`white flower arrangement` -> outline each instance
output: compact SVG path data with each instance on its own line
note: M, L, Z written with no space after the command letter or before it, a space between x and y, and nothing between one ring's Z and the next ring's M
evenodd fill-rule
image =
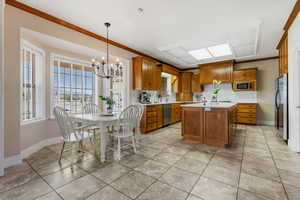
M213 80L213 95L218 95L219 91L221 90L221 86L222 82L223 81Z

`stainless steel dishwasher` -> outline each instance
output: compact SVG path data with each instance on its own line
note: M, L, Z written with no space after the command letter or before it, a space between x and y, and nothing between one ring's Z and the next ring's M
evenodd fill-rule
M163 107L163 126L169 125L171 121L172 111L172 104L164 104Z

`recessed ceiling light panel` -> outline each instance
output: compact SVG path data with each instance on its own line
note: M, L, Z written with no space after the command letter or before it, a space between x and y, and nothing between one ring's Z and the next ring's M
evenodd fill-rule
M212 55L206 50L208 49L198 49L200 50L195 50L187 52L190 54L195 58L198 60L202 60L212 58Z
M208 47L209 52L215 57L219 57L228 56L232 55L232 52L230 46L227 44L221 44L223 45L211 46L213 47Z

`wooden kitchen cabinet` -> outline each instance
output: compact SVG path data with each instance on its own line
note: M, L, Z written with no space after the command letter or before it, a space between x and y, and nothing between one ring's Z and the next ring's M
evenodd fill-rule
M288 73L288 36L286 33L282 39L280 43L278 49L279 47L279 76L283 76L281 75Z
M224 144L229 144L229 139L230 137L228 133L231 125L229 124L230 116L227 110L225 109L212 109L212 111L204 111L204 123L205 121L204 130L204 135L205 133L204 139L204 143L209 145L218 146L224 146Z
M184 139L197 141L201 143L204 143L204 110L201 108L191 108L185 107L182 111L182 135Z
M250 68L248 69L243 69L235 70L233 73L233 90L236 91L256 91L257 89L257 68ZM248 89L245 89L241 90L237 88L237 85L240 83L248 83L252 84L252 87Z
M181 104L172 104L172 112L171 119L171 123L175 123L181 120Z
M257 121L257 104L255 103L242 103L237 105L236 118L236 123L243 124L245 124L256 125Z
M182 72L181 75L181 83L180 92L185 93L191 93L191 85L192 77L193 73L191 72Z
M146 133L157 129L162 127L163 125L163 109L162 105L154 105L150 106L146 106L145 108L145 111L141 120L141 125L140 123L142 133Z
M156 90L156 91L160 90L161 86L161 75L162 69L157 62L151 59L143 57L134 57L133 60L133 89L136 90Z
M191 72L181 72L179 78L179 91L176 95L176 100L179 101L192 101L193 97L192 90L192 86L191 81L192 83L192 77L193 73Z
M200 83L200 76L198 73L197 75L193 74L192 77L192 81L191 85L192 89L192 93L202 92L203 90L202 84L201 86Z
M177 68L170 66L166 64L162 64L162 72L177 76L179 76L179 72L180 72Z
M231 138L234 133L235 127L234 120L235 106L229 108L213 108L191 107L183 107L182 112L182 135L184 139L191 140L204 144L215 146L222 147L231 143Z
M233 79L234 83L236 81L242 82L255 81L257 80L257 68L249 68L247 69L243 69L235 70L233 73Z
M232 82L232 78L233 68L234 61L232 60L228 61L225 61L213 63L199 65L200 69L200 84L203 85L208 84L212 84L214 79L215 80L221 81L224 83Z

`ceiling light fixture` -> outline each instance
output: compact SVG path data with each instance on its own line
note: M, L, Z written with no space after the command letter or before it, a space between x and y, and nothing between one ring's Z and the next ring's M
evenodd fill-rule
M187 52L192 55L192 56L198 60L202 60L212 58L212 56L208 50L204 48L202 49L200 49Z
M212 57L219 57L228 56L232 55L232 52L230 47L229 44L220 44L222 45L211 46L213 47L208 47L209 52L214 56Z
M94 72L98 77L103 78L110 79L110 78L118 80L118 79L122 80L123 73L122 68L122 63L120 62L118 58L117 58L115 63L110 63L109 58L109 42L108 44L109 38L109 27L112 25L108 22L104 24L106 28L107 33L106 42L106 58L104 57L103 56L101 61L97 61L96 59L92 59L92 67L94 68Z

